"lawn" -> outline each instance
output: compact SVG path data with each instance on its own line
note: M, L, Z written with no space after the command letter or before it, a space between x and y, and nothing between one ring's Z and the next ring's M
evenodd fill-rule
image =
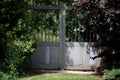
M44 74L34 75L32 76L19 78L18 80L100 80L99 76L93 75L82 74L78 74L64 73L46 73Z

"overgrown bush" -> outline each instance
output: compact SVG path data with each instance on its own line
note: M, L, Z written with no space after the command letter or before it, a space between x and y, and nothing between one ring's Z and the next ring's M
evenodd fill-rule
M25 0L3 0L1 1L0 2L0 35L0 52L1 50L0 59L0 71L3 71L1 72L0 73L0 80L16 80L15 78L17 77L19 73L24 73L24 71L28 69L30 67L31 63L31 57L34 52L35 46L34 47L35 41L33 33L34 31L32 24L32 12L30 10L26 10L25 5L26 4L27 4ZM28 0L28 2L32 2L30 1Z
M27 32L23 34L22 34L18 37L15 33L15 31L13 34L13 31L10 31L6 33L7 38L6 39L7 43L6 45L6 49L5 53L6 51L5 57L3 62L1 63L0 68L3 72L4 72L6 73L1 73L2 77L1 75L1 78L5 78L6 79L0 79L3 80L16 80L12 78L15 78L20 74L23 74L26 70L30 69L31 65L31 57L34 52L35 48L36 41L35 40L33 35L31 34L33 33L29 33ZM8 78L9 75L9 78L10 78L12 79L9 79ZM6 78L5 77L6 75Z
M8 41L7 46L7 52L6 57L3 64L3 69L6 73L6 71L11 74L18 75L18 72L22 73L24 71L30 67L32 53L33 55L35 48L33 45L35 44L35 40L34 42L33 38L30 37L29 38L27 36L27 40L22 38L23 39L19 38L11 41ZM30 38L32 39L28 39Z
M15 76L8 74L3 73L5 72L0 72L0 80L16 80L17 79L16 76Z
M104 79L107 80L120 80L120 69L113 69L111 70L105 70L104 75Z

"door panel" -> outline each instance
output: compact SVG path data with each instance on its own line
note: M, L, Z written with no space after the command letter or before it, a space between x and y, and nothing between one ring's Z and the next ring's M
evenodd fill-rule
M93 43L83 42L66 42L65 47L65 55L64 60L65 58L64 62L65 61L64 63L65 69L81 69L79 70L83 69L81 70L87 70L87 69L91 70L91 66L95 66L100 64L96 63L99 61L97 59L92 61L92 65L91 62L91 58L90 60L91 52L92 47L93 48L91 44ZM93 49L92 53L92 57L93 56L97 55L97 51L96 53L95 49Z
M53 42L55 43L47 42L40 42L38 45L38 47L35 54L32 56L32 66L33 68L44 69L58 69L60 65L59 66L60 62L60 56L59 58L60 54L59 47L59 43L55 42L57 43Z
M84 51L82 47L80 47L80 44L76 42L69 42L68 44L67 42L65 47L66 53L66 58L67 56L66 60L66 64L71 66L76 65L76 66L81 65L83 65L83 57Z

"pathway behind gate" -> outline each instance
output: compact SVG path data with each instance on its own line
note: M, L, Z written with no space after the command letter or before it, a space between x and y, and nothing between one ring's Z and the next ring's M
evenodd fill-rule
M67 73L80 74L98 74L94 71L83 71L71 70L38 70L38 72L45 73L57 73L62 72L63 73Z

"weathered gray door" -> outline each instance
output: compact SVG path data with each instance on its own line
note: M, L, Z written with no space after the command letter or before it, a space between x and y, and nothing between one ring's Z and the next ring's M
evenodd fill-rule
M84 52L84 50L82 46L81 48L81 44L76 42L69 42L65 44L65 52L66 54L65 55L66 67L71 66L76 66L83 65L83 60L84 62L83 58L84 54L83 56Z
M91 29L87 29L82 26L81 23L80 23L82 14L78 12L67 11L66 16L66 20L65 35L65 40L64 44L65 43L63 47L64 47L64 54L63 52L64 58L64 68L67 69L79 69L83 70L83 69L87 70L88 69L93 69L90 67L95 66L99 66L99 61L98 59L94 60L93 60L89 57L93 57L97 55L97 51L94 46L94 42L96 41L96 36L97 38L96 34L91 31L89 30Z
M59 58L60 54L59 47L59 43L57 42L51 43L53 42L39 42L38 45L36 52L33 56L32 59L33 57L32 62L32 68L43 69L58 69L60 65L59 62L60 64L60 56Z
M32 7L32 6L30 7L36 11L34 11L36 15L35 22L36 22L35 26L34 24L35 28L38 28L36 32L35 30L35 36L37 39L38 43L37 48L35 54L33 54L32 59L32 68L43 69L56 69L60 68L60 32L59 23L60 25L59 20L59 13L60 7L58 6L36 6Z
M91 70L94 65L94 67L97 66L95 67L99 66L99 61L97 60L93 60L89 58L92 57L93 57L97 55L97 52L95 48L91 46L93 45L90 45L94 43L90 42L92 43L84 42L66 42L65 47L65 49L64 60L65 58L64 63L64 68L67 69L74 69L85 70L89 70L87 69Z

